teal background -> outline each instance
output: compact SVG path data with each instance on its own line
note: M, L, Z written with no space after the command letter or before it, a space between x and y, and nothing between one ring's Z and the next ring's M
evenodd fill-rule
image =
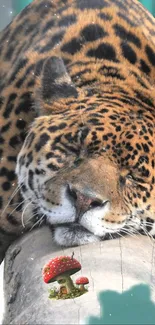
M12 0L13 10L15 15L19 13L23 8L31 2L33 1L31 0ZM155 0L141 0L140 2L155 16ZM125 3L125 0L124 1Z
M101 308L101 313L100 317L91 316L88 320L87 324L91 325L98 324L122 324L126 325L137 324L151 324L155 325L155 304L151 301L150 288L143 285L138 286L134 287L124 293L120 294L114 291L107 291L99 293L99 301ZM13 15L16 15L26 6L33 1L32 0L11 0L12 5ZM141 0L140 2L155 16L155 0Z
M31 0L12 0L12 4L14 13L16 15L26 6L31 2L33 1ZM155 16L155 0L141 0L140 2ZM124 1L125 3L125 0Z
M140 2L155 16L155 0L141 0Z
M26 6L31 2L33 1L31 0L12 0L12 4L13 10L14 15L16 15Z
M151 300L151 291L148 285L141 284L131 288L127 291L125 291L121 294L117 292L113 291L103 291L99 293L98 298L100 305L100 316L98 317L91 316L86 320L86 324L89 325L132 325L130 324L139 325L155 325L155 304Z

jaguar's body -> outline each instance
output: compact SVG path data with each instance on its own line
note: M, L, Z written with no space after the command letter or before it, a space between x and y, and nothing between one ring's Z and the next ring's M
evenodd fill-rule
M75 245L102 239L120 231L133 233L135 227L154 236L155 204L155 79L155 19L135 0L35 0L0 34L0 110L1 118L0 155L1 159L0 180L1 191L0 202L1 213L0 220L0 254L1 260L9 243L24 230L32 227L36 215L40 222L44 215L51 224L56 225L55 240L62 245ZM17 189L17 179L15 169L18 176L19 188ZM28 133L26 140L23 146L24 139Z

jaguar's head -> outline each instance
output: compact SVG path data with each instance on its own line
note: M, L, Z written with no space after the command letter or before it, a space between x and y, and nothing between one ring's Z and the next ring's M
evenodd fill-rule
M61 111L53 111L52 115L37 117L32 126L18 157L16 170L22 194L25 200L25 219L29 211L36 210L52 224L56 225L55 236L56 241L63 245L79 244L99 240L107 234L118 233L122 231L132 233L134 229L146 223L149 227L155 218L155 156L154 145L155 141L153 128L154 126L151 113L136 107L125 106L120 108L121 98L118 106L115 100L114 105L109 105L108 101L104 101L104 97L99 99L96 95L90 96L90 91L83 105L70 80L66 78L61 78L62 90L59 83L59 92L62 107ZM63 109L63 96L70 99L69 107ZM54 103L50 104L51 98L44 104L44 112L46 105L52 105L59 100L54 98L51 94ZM48 94L46 85L46 100L51 90L56 91L52 85ZM71 104L71 95L74 99ZM58 84L54 81L56 88ZM43 105L43 101L38 105Z

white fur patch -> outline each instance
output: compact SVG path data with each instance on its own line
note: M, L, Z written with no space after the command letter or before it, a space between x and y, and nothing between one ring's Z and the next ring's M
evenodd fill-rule
M68 222L73 223L75 220L76 211L74 206L73 205L66 197L65 191L66 192L65 188L63 188L61 192L61 198L60 203L61 201L61 205L56 206L56 205L54 206L49 203L42 200L41 203L41 212L44 214L46 214L48 222L52 224L59 224ZM47 213L46 209L50 210ZM46 206L45 204L46 202Z
M61 246L66 246L64 247L71 246L75 246L87 244L100 241L100 238L90 233L83 230L83 232L77 225L77 228L72 229L72 225L67 226L57 227L54 232L54 238L55 242Z
M80 223L83 227L87 229L95 235L100 236L104 236L106 231L104 225L104 221L103 219L106 215L110 208L110 204L108 202L106 205L102 207L98 207L87 211L82 217L80 221Z

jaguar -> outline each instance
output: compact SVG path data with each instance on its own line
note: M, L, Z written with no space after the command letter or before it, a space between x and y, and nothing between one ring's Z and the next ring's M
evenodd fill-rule
M34 0L19 14L12 21L0 34L0 202L0 262L4 258L6 250L12 241L22 234L45 222L52 226L52 235L56 243L63 246L74 246L88 243L139 232L153 237L155 233L155 83L155 18L136 0Z

